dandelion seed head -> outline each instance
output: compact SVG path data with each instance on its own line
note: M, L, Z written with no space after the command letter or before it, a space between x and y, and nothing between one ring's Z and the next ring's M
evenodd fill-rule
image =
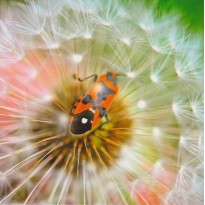
M117 1L65 0L51 1L47 2L40 0L6 5L0 19L0 119L0 165L2 169L0 175L0 203L49 204L137 204L182 204L195 203L200 204L203 200L200 191L203 179L203 125L202 59L200 54L201 42L197 36L192 39L184 30L184 26L176 15L164 15L157 17L153 8L147 7L139 2L135 5L130 2L126 6ZM107 110L108 122L104 116L98 125L82 135L72 135L69 130L71 111L82 96L95 84L96 92L102 91L103 87L99 85L90 78L81 82L77 79L83 79L95 74L99 76L108 72L120 72L116 82L119 89L111 105ZM86 124L89 120L83 116L81 124ZM108 99L104 99L100 102L104 105Z

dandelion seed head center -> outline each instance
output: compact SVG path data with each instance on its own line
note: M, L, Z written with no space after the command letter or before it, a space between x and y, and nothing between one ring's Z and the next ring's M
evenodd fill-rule
M81 95L88 89L81 84L80 88L78 83L72 84L70 80L67 80L60 83L52 93L53 98L50 98L50 103L42 102L42 106L37 112L36 116L31 121L31 135L36 135L37 133L41 133L40 137L33 140L33 143L39 143L42 139L43 143L38 144L37 149L41 150L56 146L57 148L46 157L52 156L53 158L49 164L54 162L59 155L63 157L62 161L58 165L59 168L64 165L69 153L74 157L72 161L73 167L73 175L76 175L78 169L79 174L83 172L83 162L90 163L98 170L104 169L100 162L99 157L106 162L107 167L114 165L115 161L119 159L122 147L131 139L132 121L129 117L125 102L121 100L116 99L114 105L116 106L111 106L109 113L108 111L109 120L108 122L101 124L89 132L82 135L83 136L76 137L70 134L68 130L69 122L69 114L72 107ZM84 116L81 120L82 124L88 123L88 119ZM122 127L131 132L125 132L119 128ZM75 90L79 90L77 96ZM101 87L97 87L97 89L101 89Z
M154 127L153 130L153 135L157 137L160 137L161 136L161 132L160 128L156 127Z
M58 119L57 120L61 126L62 123L63 125L67 125L69 121L68 115L66 115L66 114L61 112L61 113L58 114Z
M73 54L72 57L73 62L76 63L80 63L82 61L83 57L82 55L78 54Z
M151 74L151 77L150 77L153 82L158 83L159 81L159 76L158 78L157 74L153 74L155 73Z
M29 77L32 79L36 78L38 74L38 71L36 69L32 69L29 74Z
M173 113L174 111L175 113L178 112L178 107L176 103L173 103L172 106Z
M183 75L182 71L178 68L177 70L176 68L176 72L179 77L183 77Z
M133 79L137 77L135 76L137 76L135 72L127 72L126 74L128 77Z
M112 24L109 22L105 21L101 23L105 26L110 26Z
M191 108L195 114L196 112L197 114L197 105L193 104L192 103Z
M185 142L185 137L184 136L180 136L180 144L184 145L186 141Z
M151 45L153 49L154 51L155 49L155 51L160 53L162 51L160 47L157 45L153 45L155 44Z
M124 37L123 39L122 37L122 40L126 45L130 45L131 42L130 41L128 38Z
M53 98L53 95L50 93L45 94L42 98L41 97L42 102L52 102Z
M147 106L146 102L143 100L139 100L137 104L139 108L143 109L144 108Z
M88 33L86 33L85 35L84 33L84 38L87 39L91 39L92 37L92 35Z
M163 169L163 165L161 160L160 159L155 163L154 167L153 174L158 174L160 170L161 171Z

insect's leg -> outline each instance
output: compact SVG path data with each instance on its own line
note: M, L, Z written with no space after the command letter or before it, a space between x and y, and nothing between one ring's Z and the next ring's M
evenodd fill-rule
M107 114L105 115L106 121L102 122L100 126L101 127L105 124L109 122L109 118Z
M94 77L94 82L97 80L98 76L97 74L92 74L94 75L91 75L87 77L83 78L85 79L78 78L79 81L82 82L90 78Z
M106 123L110 120L109 119L107 112L105 115L106 120L105 124Z
M101 125L102 127L102 125L107 123L109 120L108 113L107 115L107 110L105 108L98 106L97 105L97 109L100 111L99 116L100 118L105 117L106 119L106 121L102 122Z

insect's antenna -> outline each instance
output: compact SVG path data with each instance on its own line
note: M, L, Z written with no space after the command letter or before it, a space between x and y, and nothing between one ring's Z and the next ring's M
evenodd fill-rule
M97 80L98 76L97 74L94 74L86 77L82 79L76 76L78 75L74 74L73 73L73 78L81 82L82 82L90 78L94 78L94 82Z

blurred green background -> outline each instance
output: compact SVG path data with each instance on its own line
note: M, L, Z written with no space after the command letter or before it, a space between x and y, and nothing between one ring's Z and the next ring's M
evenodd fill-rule
M181 15L182 19L181 19L183 23L187 26L187 29L193 32L202 33L204 32L204 0L144 0L148 5L152 5L156 8L160 15L164 13L178 13Z
M189 27L187 28L193 30L191 31L199 32L203 32L204 26L204 0L158 0L156 4L157 9L161 12L179 12L182 16L182 21ZM154 1L152 0L145 0L150 4Z
M145 2L148 5L153 6L157 9L157 13L160 15L164 13L175 12L176 12L181 14L183 23L185 24L190 31L199 33L203 33L204 27L204 0L121 0L124 4L129 6L129 3ZM0 0L0 1L9 2L25 2L25 1L29 2L29 0ZM92 0L95 1L97 0Z
M204 31L204 0L121 0L125 5L129 5L129 3L145 2L148 6L151 6L155 8L157 12L157 14L161 15L164 13L178 13L180 14L182 18L181 19L185 26L186 25L188 30L192 32L203 33Z

